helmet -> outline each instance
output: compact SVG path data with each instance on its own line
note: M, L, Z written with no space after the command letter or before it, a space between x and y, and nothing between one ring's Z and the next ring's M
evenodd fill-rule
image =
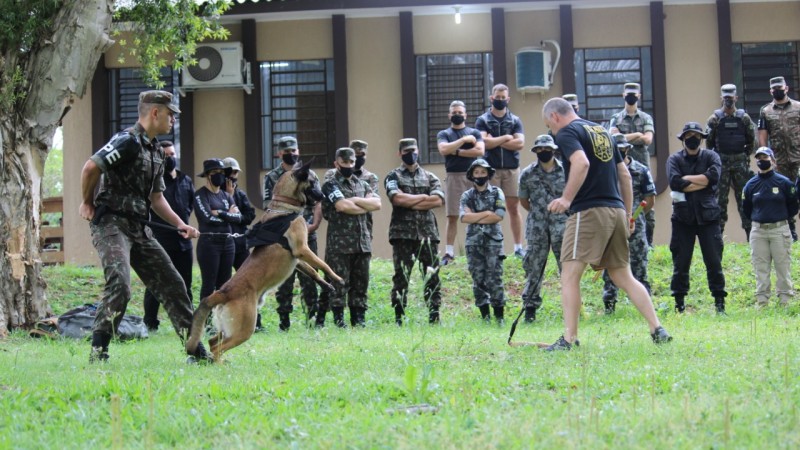
M479 167L483 167L487 169L489 178L491 179L495 173L495 170L485 159L479 158L473 161L467 171L466 176L469 181L474 181L473 172L474 168Z

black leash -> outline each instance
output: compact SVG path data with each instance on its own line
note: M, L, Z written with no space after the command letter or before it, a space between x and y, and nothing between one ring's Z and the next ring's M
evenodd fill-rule
M523 301L520 312L512 324L510 331L509 337L507 342L510 346L512 339L517 327L519 321L522 315L525 310L524 298ZM540 270L539 283L541 284L543 280L543 277L546 265L546 259L544 264L543 262ZM549 247L548 252L549 254Z
M96 208L94 216L92 220L92 224L97 225L105 214L111 214L130 219L151 227L152 228L159 228L182 233L178 228L171 225L156 222L132 215L109 209L106 205L101 205ZM222 236L236 238L246 236L243 234L235 233L213 232L200 232L199 235L212 236Z

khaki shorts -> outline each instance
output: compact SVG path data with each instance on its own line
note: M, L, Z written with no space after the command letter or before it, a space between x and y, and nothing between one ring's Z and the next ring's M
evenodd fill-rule
M601 207L595 207L571 215L567 220L562 242L561 255L561 262L573 261L577 260L590 265L596 270L601 268L606 269L622 268L629 265L629 249L628 242L629 232L625 210L621 208Z
M446 216L459 216L460 202L461 197L464 192L473 187L473 183L466 178L466 172L447 172L445 180L446 206Z
M491 184L500 188L503 192L506 198L519 196L519 184L520 168L514 169L497 169L492 181L491 179Z

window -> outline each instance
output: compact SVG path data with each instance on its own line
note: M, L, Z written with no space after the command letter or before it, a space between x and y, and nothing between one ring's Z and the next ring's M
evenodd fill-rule
M268 169L276 166L277 161L274 154L275 142L283 136L295 136L298 140L301 156L304 161L314 158L314 167L329 167L334 158L335 149L334 64L332 59L325 60L285 61L264 62L260 64L262 83L262 121L263 135L262 152L263 168Z
M629 47L623 48L589 49L576 49L574 59L576 78L576 91L580 105L581 116L593 121L607 126L611 116L624 108L623 92L623 84L627 82L635 82L640 84L642 89L639 105L640 109L651 114L653 110L652 72L650 47ZM651 155L653 150L651 145Z
M784 76L792 93L798 88L800 81L798 74L798 54L800 47L798 42L777 42L773 43L737 43L733 45L734 82L737 86L739 100L737 106L746 110L753 120L757 122L760 112L760 108L772 101L769 86L769 79L778 76Z
M488 100L493 83L491 68L493 56L489 53L468 53L464 54L417 55L418 126L420 158L423 163L442 163L445 159L438 153L436 137L439 131L450 127L448 116L450 103L455 100L462 100L467 105L468 125L472 125L479 115L483 114L489 105Z
M139 69L124 68L110 70L109 74L110 104L110 119L108 129L109 138L116 133L134 125L138 119L138 98L141 91L156 89L143 83ZM165 83L161 89L173 93L173 102L179 105L180 97L177 90L178 84L178 72L168 67L162 69L160 79ZM158 136L159 140L170 140L174 142L176 154L180 157L180 121L176 120L175 124L170 134Z

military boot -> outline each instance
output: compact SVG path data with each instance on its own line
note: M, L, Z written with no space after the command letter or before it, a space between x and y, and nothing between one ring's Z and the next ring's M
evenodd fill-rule
M751 227L745 227L744 230L746 234L747 242L751 241L750 240Z
M789 224L790 232L794 243L798 241L798 236L796 231L796 227L794 219L793 218L789 220Z
M91 350L89 359L90 363L101 362L106 362L109 358L108 349L111 338L111 335L107 333L95 331L92 335L92 339Z
M525 313L524 322L527 323L531 323L535 321L536 319L536 308L532 306L527 306L529 307L525 307Z
M726 315L725 306L725 297L715 297L715 305L716 313L719 315Z
M395 321L398 326L402 326L403 325L404 313L404 307L401 305L397 305L394 307L395 313Z
M603 299L604 305L604 312L607 316L608 315L614 314L615 310L616 300L616 298L605 298Z
M254 332L258 333L261 332L265 331L265 330L262 324L262 318L261 313L257 313L257 316L255 328Z
M333 307L332 310L334 323L337 327L342 328L346 328L346 324L344 321L344 307Z
M685 296L683 295L676 295L675 297L674 295L675 303L675 307L677 312L680 313L684 313L685 311Z
M280 318L279 327L280 331L288 331L291 325L290 320L289 313L285 312L279 312L279 320Z
M493 307L494 314L497 324L500 325L504 324L504 309L503 305L498 307Z
M437 324L440 322L440 318L439 311L438 307L432 307L429 311L429 324Z
M365 321L365 313L366 309L361 307L351 307L350 310L351 326L354 327L362 327L362 328L366 326Z
M325 325L325 320L327 312L326 310L322 309L318 309L315 315L315 322L314 326L317 328L323 328Z
M484 321L488 323L491 319L490 311L490 307L488 304L481 306L480 305L479 309L481 313L481 316Z

